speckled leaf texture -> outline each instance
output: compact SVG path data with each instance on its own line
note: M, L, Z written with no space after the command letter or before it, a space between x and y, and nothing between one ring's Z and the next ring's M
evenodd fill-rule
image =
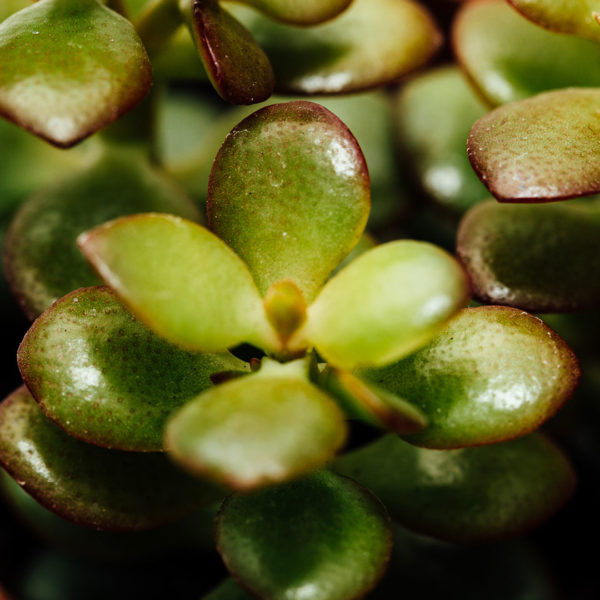
M25 313L33 320L60 297L77 288L100 284L100 280L85 260L76 244L76 239L79 234L112 219L129 214L154 211L173 214L197 221L201 216L193 201L164 174L152 166L147 159L126 148L110 147L89 166L64 177L58 184L33 196L24 203L12 221L8 231L4 249L4 267L9 284Z
M541 92L568 87L600 87L600 47L597 43L574 36L549 32L525 19L510 7L505 0L485 0L477 3L465 3L454 21L453 42L456 54L463 68L485 98L494 106L523 99Z
M236 126L227 137L215 160L210 179L207 206L209 227L239 254L250 268L260 292L264 295L271 285L282 280L291 280L299 287L307 301L311 301L326 278L359 240L367 220L370 200L367 166L357 141L344 124L332 113L318 104L300 101L273 105L256 112Z
M539 319L521 311L506 307L480 307L462 310L430 344L401 361L380 369L361 371L363 377L411 402L426 415L429 423L422 431L405 437L411 443L432 448L458 448L500 442L531 432L556 412L573 393L580 374L577 359L565 342Z
M213 373L228 371L248 371L247 364L227 353L219 354L188 353L164 341L138 322L121 304L109 288L86 288L69 294L57 302L37 320L27 333L18 351L18 360L21 373L30 391L46 414L70 434L86 442L115 449L135 451L155 451L163 449L162 438L168 417L187 402L212 385L210 377Z
M354 0L348 9L338 17L327 23L308 28L291 27L277 23L243 6L227 5L235 16L246 25L265 52L274 68L277 92L299 94L348 93L377 87L392 81L424 64L434 53L441 43L441 36L429 13L421 5L405 0Z
M560 508L572 494L575 483L575 474L565 455L548 439L540 434L532 434L521 439L489 446L456 450L432 450L415 447L390 434L370 445L339 458L332 466L336 471L353 478L373 491L385 504L394 520L411 529L435 537L461 543L478 543L516 536L536 527Z
M600 41L600 28L594 18L594 13L600 12L600 2L596 0L508 0L510 4L530 20L545 28L558 32L575 34L596 41Z
M600 110L600 89L573 89L544 93L525 100L505 105L493 111L476 122L470 133L467 147L469 158L479 177L498 200L509 202L542 202L592 194L600 191L600 122L597 115Z
M3 401L0 407L0 463L19 484L44 506L63 517L81 525L97 529L119 531L132 531L148 529L170 522L217 498L218 494L203 482L185 475L161 454L125 453L96 447L76 440L46 418L24 386Z
M217 518L216 531L218 549L226 565L237 581L256 596L276 600L310 598L314 600L344 600L361 597L373 587L386 567L392 543L392 534L387 514L383 506L369 491L350 480L328 472L322 471L296 481L245 495L236 494L226 500Z
M244 3L254 7L275 20L291 24L302 25L314 25L331 19L337 16L349 6L353 0L303 0L301 3L296 0L242 0Z
M215 0L186 0L184 14L208 75L215 88L222 98L234 104L254 104L265 100L272 94L274 87L274 74L268 58L249 32Z
M346 427L343 414L332 399L304 378L285 374L286 366L271 363L270 368L263 366L258 373L222 384L208 391L189 403L173 416L167 427L165 444L172 458L193 474L208 477L233 489L246 490L286 480L322 466L331 459L346 438Z
M148 57L141 41L130 23L95 0L43 0L17 13L0 23L0 113L21 126L58 146L69 147L114 120L138 103L149 92L151 81L151 69Z
M566 203L545 205L500 205L494 202L488 202L472 209L461 222L457 238L457 253L469 274L476 297L484 303L504 304L521 308L533 312L571 312L600 306L600 204L597 198Z
M461 213L487 196L487 191L473 171L465 151L465 145L469 132L475 121L487 113L488 109L475 94L471 86L457 67L442 67L418 76L409 81L402 89L395 104L395 110L399 130L398 135L406 160L410 162L422 188L438 203L456 213Z

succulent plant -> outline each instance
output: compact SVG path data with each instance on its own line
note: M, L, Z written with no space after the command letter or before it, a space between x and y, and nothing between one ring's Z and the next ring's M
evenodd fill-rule
M43 554L31 560L22 583L8 577L7 590L21 600L115 596L342 600L396 597L400 585L427 598L443 591L451 597L555 598L538 554L513 539L543 523L572 496L576 477L568 457L539 428L565 404L582 377L578 357L547 321L573 343L584 369L580 396L595 394L597 362L589 336L595 318L528 314L596 309L596 198L540 207L536 203L599 193L595 163L596 16L590 4L535 1L428 2L442 17L450 15L456 64L397 81L432 57L443 39L428 10L409 0L333 0L323 1L247 0L241 4L203 0L10 0L0 11L0 113L30 133L0 123L0 146L14 148L0 186L0 206L6 231L4 267L9 286L32 324L17 351L23 384L0 404L0 483L9 506L44 539L78 558ZM231 104L256 104L276 93L294 95L340 94L340 99L272 100L256 107L225 110L205 83ZM503 583L460 574L466 561ZM457 232L457 260L430 240L452 247ZM552 425L573 450L573 441L555 418ZM137 571L131 558L162 567ZM386 90L345 98L344 94L386 86ZM366 231L367 222L386 243L378 244ZM425 564L438 571L437 579L420 571ZM124 559L127 568L102 564ZM173 591L176 578L187 590Z

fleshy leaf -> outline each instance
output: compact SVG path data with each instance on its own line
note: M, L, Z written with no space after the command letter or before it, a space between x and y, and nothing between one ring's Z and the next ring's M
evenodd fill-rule
M86 288L71 293L57 302L37 320L25 336L18 353L19 367L29 390L47 415L71 435L86 442L119 450L150 451L162 450L162 438L167 418L188 401L212 385L210 374L223 371L248 371L247 364L229 354L211 354L189 353L164 341L138 322L120 303L108 288Z
M411 443L433 448L456 448L500 442L529 433L554 414L573 393L580 374L577 359L565 342L539 319L513 308L495 306L464 309L425 347L399 362L384 368L361 371L363 377L411 402L427 416L428 424L425 430L405 437Z
M407 160L411 161L422 188L440 204L457 212L462 212L487 196L487 192L473 171L465 152L465 144L470 130L476 120L486 114L487 109L474 94L470 86L456 67L444 67L427 73L412 80L401 91L396 106L398 118L399 134Z
M135 105L148 93L151 83L151 66L144 47L131 24L124 18L105 7L96 0L44 0L16 13L0 24L0 113L24 128L58 146L65 147L71 146L116 119Z
M53 187L34 196L25 203L12 221L5 245L5 270L12 290L27 315L33 319L66 293L81 287L99 284L100 280L80 253L75 240L80 233L119 216L143 212L164 212L200 221L200 214L192 201L170 180L152 167L147 161L131 151L112 147L90 166L64 179Z
M242 6L232 6L231 10L248 28L268 56L275 72L276 91L295 94L345 93L378 87L394 80L425 63L437 49L441 41L441 37L429 13L418 4L405 0L355 0L344 13L329 23L308 28L291 27L277 23Z
M568 312L600 306L600 206L598 201L586 200L566 204L536 205L501 205L491 202L476 207L466 215L459 228L457 244L458 255L468 272L477 298L486 303L504 304L535 312Z
M281 22L299 25L314 25L331 19L337 16L351 4L353 0L311 0L300 2L296 0L242 0L242 2L259 10L271 18Z
M467 148L470 160L479 177L499 201L539 202L550 201L600 192L600 123L598 119L600 108L600 89L566 89L542 94L498 108L476 122L469 136Z
M371 445L339 458L333 465L335 471L353 478L370 489L382 500L394 520L411 529L434 537L462 543L478 543L517 536L543 522L564 504L574 489L575 478L573 470L563 453L542 434L533 434L518 440L484 447L445 451L417 448L392 435L388 435Z
M236 579L255 596L276 600L310 598L314 600L344 600L361 597L377 582L387 564L392 543L391 528L383 505L367 490L348 479L323 471L293 482L244 495L236 494L226 500L217 518L216 527L218 549L227 567Z
M560 35L544 30L525 19L508 6L505 0L489 0L482 2L464 4L454 23L453 40L456 53L463 67L482 94L493 106L523 99L544 91L568 87L600 87L600 47L597 43L574 36Z
M409 353L428 342L445 322L467 301L468 287L464 273L456 261L444 251L428 243L402 240L385 244L364 253L328 281L315 301L309 308L306 324L289 343L290 348L307 343L315 346L319 353L335 367L349 368L364 365L385 365Z
M27 492L48 509L73 522L96 529L122 531L144 530L170 522L217 498L218 494L203 482L187 476L171 464L163 454L126 453L92 446L74 439L45 417L24 386L3 401L0 407L0 463Z
M545 28L562 33L575 34L596 41L600 41L600 29L595 21L594 14L600 11L600 2L596 0L507 0L510 4L530 20Z
M335 115L319 105L307 102L291 102L269 106L256 112L236 126L226 139L215 160L209 184L208 217L210 228L237 252L248 265L262 294L273 284L285 279L294 282L310 302L329 274L359 240L367 220L369 208L369 177L364 157L353 135Z
M385 390L366 383L349 372L330 367L326 367L319 378L319 384L337 399L347 414L352 418L360 419L376 426L385 428L400 434L412 433L423 429L427 423L423 414L413 405L407 402Z
M306 379L288 371L297 368L298 363L279 364L263 360L263 366L258 373L222 384L200 395L174 415L167 427L165 445L173 458L183 467L196 474L209 477L234 489L248 489L284 480L320 466L330 459L345 439L346 431L343 415L331 399Z
M31 0L3 0L2 4L0 7L0 21L4 20L10 16L14 13L18 11L31 6Z
M215 0L186 0L184 14L208 75L217 92L226 100L234 104L254 104L265 100L272 94L274 87L274 74L268 58L249 32Z
M238 256L211 232L192 222L168 215L144 214L115 220L80 236L79 243L85 255L99 273L143 322L158 333L173 342L187 348L209 352L221 351L245 341L253 342L262 347L277 343L265 315L261 298L246 266Z

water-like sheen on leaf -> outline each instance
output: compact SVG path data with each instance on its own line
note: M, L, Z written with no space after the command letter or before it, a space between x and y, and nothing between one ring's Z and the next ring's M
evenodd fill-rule
M314 25L331 19L337 16L351 4L353 0L303 0L301 3L296 0L242 0L242 2L259 10L273 19L290 24L303 25Z
M274 600L344 600L361 597L373 587L386 567L392 543L392 535L388 517L383 505L367 490L350 480L328 472L322 471L296 481L249 494L235 494L225 501L216 521L216 532L218 549L228 569L243 586L258 597Z
M285 374L285 366L281 366L272 374L263 373L264 366L259 373L216 386L189 403L173 416L167 428L165 445L174 460L193 473L209 477L234 489L248 489L284 480L320 466L330 459L345 439L346 431L343 415L334 402L323 392L306 380Z
M186 8L184 12L193 38L213 86L224 99L234 104L254 104L265 100L272 94L274 87L274 74L268 58L245 27L220 6L218 0L185 0Z
M411 443L433 448L456 448L500 442L529 433L554 414L573 393L580 374L577 359L565 342L539 319L513 308L495 306L464 309L425 347L403 360L384 368L361 371L363 377L411 402L427 416L428 424L422 431L405 437Z
M453 40L456 53L463 67L482 94L493 106L523 99L544 91L568 87L600 87L600 47L597 43L577 37L547 31L525 19L510 7L505 0L486 0L482 2L464 4L454 23Z
M594 19L594 13L600 12L600 0L508 0L510 4L530 20L545 28L558 32L574 34L596 41L600 41L600 28Z
M409 353L428 342L445 322L465 303L468 296L468 286L465 275L457 261L444 251L428 243L409 241L396 241L379 246L363 254L328 281L315 301L309 308L306 324L290 342L290 348L307 342L315 347L324 358L334 366L349 368L361 365L385 365Z
M23 385L0 404L0 463L19 484L45 507L65 518L81 525L97 529L121 531L144 530L173 521L203 504L214 501L218 496L207 484L184 474L160 454L127 453L101 448L78 441L46 418Z
M387 507L393 519L410 529L439 538L462 543L478 543L516 536L539 525L560 508L573 492L575 477L573 470L563 453L542 434L533 434L518 440L477 448L443 451L417 448L392 435L385 436L375 443L339 458L332 467L335 471L353 478L373 491Z
M422 188L440 204L460 213L487 196L487 192L473 171L465 151L465 144L470 130L476 120L486 114L487 109L475 95L471 87L457 67L444 67L429 72L413 79L402 89L396 104L400 140L403 146L403 153L412 164Z
M359 240L367 220L369 209L369 177L364 157L356 140L344 124L331 112L317 104L301 101L273 105L256 112L236 126L226 139L214 162L209 185L208 216L210 228L242 257L248 265L262 294L273 284L285 279L293 281L310 301L330 273Z
M541 202L592 194L600 191L600 121L597 116L600 109L600 89L568 89L544 93L528 99L502 106L477 121L469 136L467 150L475 171L494 196L500 201Z
M33 319L59 298L77 288L100 284L99 278L83 257L76 244L76 238L80 233L120 216L144 212L161 212L173 214L193 220L200 220L200 214L194 203L167 177L152 167L148 161L129 150L111 147L94 163L61 180L58 184L31 197L21 208L11 223L4 248L4 266L12 290L26 314Z
M348 9L337 18L325 24L307 28L293 27L279 24L243 6L229 5L232 11L248 28L268 56L275 71L276 91L297 94L345 93L377 87L394 80L425 63L440 45L441 37L429 13L420 5L407 0L354 0Z
M485 303L504 304L521 308L533 312L570 312L600 306L600 204L598 200L585 199L568 203L537 205L500 205L494 202L484 203L466 214L459 228L457 243L458 256L469 273L476 297Z
M169 215L145 214L121 218L99 227L79 237L79 244L87 258L106 281L144 323L169 340L186 348L210 352L221 351L245 341L254 342L263 348L274 342L274 334L267 321L259 293L246 266L238 256L211 232L192 222Z
M136 104L149 92L151 81L151 66L143 45L130 22L94 0L44 0L16 13L0 24L0 114L54 144L63 147L71 146L117 118Z
M227 353L219 354L190 353L168 343L142 325L125 309L108 288L85 288L71 293L57 302L37 320L27 333L19 349L18 360L21 373L30 391L46 414L70 434L86 442L120 450L149 451L163 450L162 440L165 424L171 414L205 389L212 387L211 374L224 371L246 371L247 364Z

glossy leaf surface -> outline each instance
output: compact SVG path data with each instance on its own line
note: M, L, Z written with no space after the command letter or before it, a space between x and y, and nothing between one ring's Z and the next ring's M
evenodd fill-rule
M494 443L514 438L532 431L557 411L573 392L580 374L577 359L563 340L540 320L521 311L506 307L479 307L463 310L425 347L401 361L382 369L361 372L365 378L415 404L427 416L428 424L424 430L406 437L411 443L434 448L453 448Z
M600 90L569 89L546 93L500 107L477 121L470 133L467 147L470 160L479 177L497 199L501 201L542 202L596 193L600 191L600 124L597 115L600 110Z
M167 418L188 401L212 385L209 375L224 371L247 371L247 364L229 354L211 354L189 353L164 341L138 322L121 304L108 288L86 288L71 293L60 300L39 318L25 336L17 354L21 373L29 389L46 414L70 434L86 442L120 450L149 451L162 450L162 438Z
M369 208L369 178L366 163L356 140L344 124L330 112L317 104L305 102L294 102L270 106L255 113L243 121L229 134L215 160L209 185L208 216L210 228L237 252L248 265L262 295L273 284L285 279L293 281L310 301L329 274L359 240L367 220Z
M83 252L100 274L142 321L167 339L184 347L210 352L221 351L245 341L258 340L259 346L271 334L258 291L246 266L238 256L219 239L206 229L189 221L171 216L154 214L146 214L116 220L80 236L79 242Z
M296 0L243 0L244 3L254 7L275 20L291 24L304 25L313 25L333 18L343 11L351 4L353 0L311 0L300 2Z
M297 28L279 24L244 7L232 7L232 11L249 29L269 58L275 72L276 91L297 94L345 93L381 86L420 66L428 60L439 46L440 36L428 12L419 5L406 0L354 0L351 5L342 15L328 23L308 28Z
M323 471L299 480L246 495L233 495L226 500L218 516L216 529L218 549L228 569L243 586L255 595L276 600L305 598L310 594L311 600L343 600L362 596L376 583L385 567L391 548L392 538L386 510L372 494L351 480Z
M477 297L484 302L510 305L534 312L568 312L600 306L600 206L597 200L586 199L579 202L545 205L501 205L490 202L475 208L466 215L460 226L457 243L457 253L469 274Z
M463 67L481 92L492 105L497 105L520 100L544 91L568 87L600 87L600 47L597 43L574 36L562 35L547 31L525 19L510 7L505 0L486 0L482 2L465 4L454 23L453 40L456 53Z
M411 162L423 189L440 204L457 212L462 212L487 196L487 192L473 171L465 151L466 141L470 130L476 120L486 114L487 109L474 94L471 87L456 67L445 67L427 73L412 80L402 89L396 104L400 139L407 159Z
M297 334L297 340L308 340L328 362L335 366L347 368L363 365L384 365L413 351L433 337L446 320L465 303L468 295L468 286L462 269L451 256L431 244L409 241L398 241L384 244L366 252L328 281L315 301L309 308L306 324Z
M91 528L120 531L144 530L173 521L201 505L214 500L219 496L204 483L183 474L161 454L126 453L99 448L74 439L45 417L25 387L21 387L0 405L0 462L19 484L44 506L66 519Z
M76 244L76 238L80 233L119 216L143 212L164 212L195 220L200 220L200 214L194 204L172 181L155 169L144 159L125 149L111 148L90 166L71 175L49 189L36 194L24 204L12 222L5 246L5 268L11 287L26 314L33 319L59 298L76 288L99 284L100 280L85 260Z
M143 45L130 23L95 0L43 0L13 15L0 24L0 114L56 145L64 147L71 146L115 119L138 103L148 93L151 82L151 67Z
M596 41L600 41L600 29L594 18L594 13L600 12L600 2L596 0L508 0L516 9L533 22L541 26L558 32L575 34Z
M208 75L218 93L226 100L234 104L252 104L265 100L272 94L274 87L274 74L268 58L249 32L215 0L186 0L185 14L194 40L206 69Z
M388 435L371 445L339 458L332 467L338 472L353 478L373 491L387 507L393 519L409 528L431 536L463 543L483 542L515 536L538 525L559 509L572 493L575 481L574 473L564 454L546 438L538 433L517 440L478 448L445 451L417 448L392 435Z
M168 425L165 444L172 457L190 472L209 477L236 489L248 489L284 480L320 466L330 459L345 439L346 431L343 414L329 397L305 379L285 374L288 367L271 363L256 374L219 385L203 394L176 413Z

